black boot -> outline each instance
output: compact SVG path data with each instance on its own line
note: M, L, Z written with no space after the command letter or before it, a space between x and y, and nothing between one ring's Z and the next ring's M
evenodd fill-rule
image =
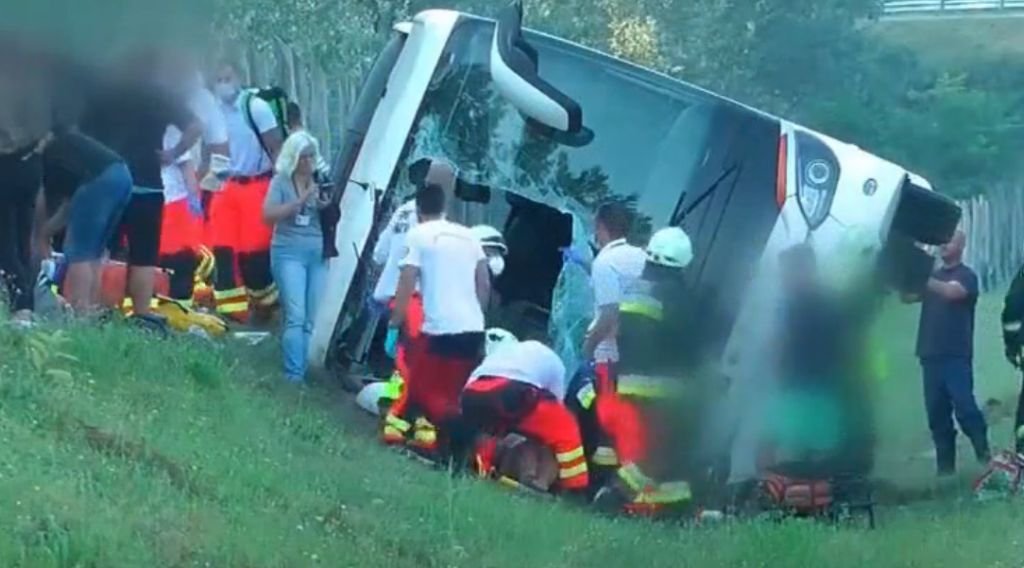
M951 443L936 443L936 457L937 475L944 476L954 475L956 471L956 451L955 440Z

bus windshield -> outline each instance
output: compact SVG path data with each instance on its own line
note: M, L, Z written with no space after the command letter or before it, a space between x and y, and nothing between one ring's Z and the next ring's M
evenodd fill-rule
M700 350L719 350L728 336L741 296L778 213L774 188L779 122L690 85L661 76L567 42L527 32L526 36L538 52L540 76L581 105L586 136L569 141L527 119L497 91L489 72L494 23L466 17L453 30L420 107L404 152L406 165L424 158L444 158L458 167L460 181L490 189L491 197L482 207L465 201L452 207L455 218L467 224L488 223L504 231L509 248L505 272L494 284L504 308L533 315L529 327L544 328L568 364L572 364L593 309L586 274L564 264L561 250L570 245L585 258L592 253L593 217L598 205L612 200L623 202L636 211L632 242L642 246L653 231L680 222L694 243L695 257L685 285L700 310L693 317L716 323L693 344ZM693 214L680 221L676 212L698 205ZM411 194L412 186L399 180L397 194ZM500 316L489 321L506 322Z
M488 68L494 23L466 19L454 30L422 105L413 133L412 160L427 156L443 156L458 166L462 178L496 189L510 191L568 213L586 226L596 204L619 199L634 206L638 214L638 239L664 225L706 157L715 100L696 90L691 97L645 82L632 67L594 55L578 47L541 36L530 37L539 54L541 76L580 102L584 112L584 124L593 137L581 144L564 144L524 117L494 89Z

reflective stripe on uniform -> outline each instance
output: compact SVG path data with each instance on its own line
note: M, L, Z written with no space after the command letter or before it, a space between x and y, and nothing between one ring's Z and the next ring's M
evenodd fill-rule
M582 447L579 447L571 451L557 454L556 453L556 458L558 462L563 464L567 463L572 462L579 459L584 457L584 451Z
M645 298L632 301L627 301L620 304L618 312L622 313L638 315L659 321L663 320L663 308L660 302L649 298Z
M692 493L689 484L685 482L670 482L657 485L647 490L640 492L634 500L634 503L645 504L657 504L661 505L672 504L690 500L692 497Z
M248 299L244 288L236 288L224 291L214 290L214 297L218 312L229 314L244 312L248 310Z
M619 462L617 454L614 449L606 446L601 446L596 449L592 458L593 464L601 466L617 466Z
M237 300L247 300L247 295L244 288L239 287L228 290L214 290L214 298L219 302Z
M559 469L559 478L564 480L576 477L588 473L587 463L584 461L575 466L563 468Z
M588 410L593 404L596 398L596 392L593 384L588 384L580 389L577 393L576 397L583 409Z
M1021 330L1024 325L1021 321L1010 321L1012 322L1007 322L1003 324L1003 330L1009 332L1017 332Z
M200 258L200 261L195 271L194 276L196 282L201 282L209 279L212 274L215 264L213 253L206 246L201 246L197 252Z
M265 307L272 306L278 302L279 298L277 286L272 284L266 288L259 290L249 290L249 294L256 303L258 305Z
M679 381L668 378L627 374L619 377L617 389L617 393L624 396L631 396L641 398L665 398L671 394L679 388Z
M415 443L422 446L434 446L437 442L437 434L436 427L430 422L424 418L418 418L413 426L414 432L413 438Z
M632 463L619 467L617 474L627 485L631 489L635 492L640 492L653 487L657 484L641 471L639 467Z
M125 297L122 302L121 306L121 310L124 314L128 315L132 315L134 311L134 304L130 297ZM156 298L152 298L150 301L150 308L154 309L159 307L159 300Z
M390 413L386 415L385 421L386 427L392 428L400 432L405 433L409 431L412 427L410 423L393 414Z

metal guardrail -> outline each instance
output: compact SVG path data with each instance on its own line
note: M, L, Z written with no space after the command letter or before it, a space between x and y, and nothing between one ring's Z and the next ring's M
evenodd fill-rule
M1018 11L1024 12L1024 0L886 0L883 4L883 14L888 15L956 13L975 13L1005 11L1005 12Z

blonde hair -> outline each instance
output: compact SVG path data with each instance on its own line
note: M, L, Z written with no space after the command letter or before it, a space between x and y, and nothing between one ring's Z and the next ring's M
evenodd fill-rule
M301 155L312 147L314 152L314 162L319 161L319 151L317 141L306 131L300 130L290 135L284 142L281 148L275 167L277 173L290 176L294 173Z

